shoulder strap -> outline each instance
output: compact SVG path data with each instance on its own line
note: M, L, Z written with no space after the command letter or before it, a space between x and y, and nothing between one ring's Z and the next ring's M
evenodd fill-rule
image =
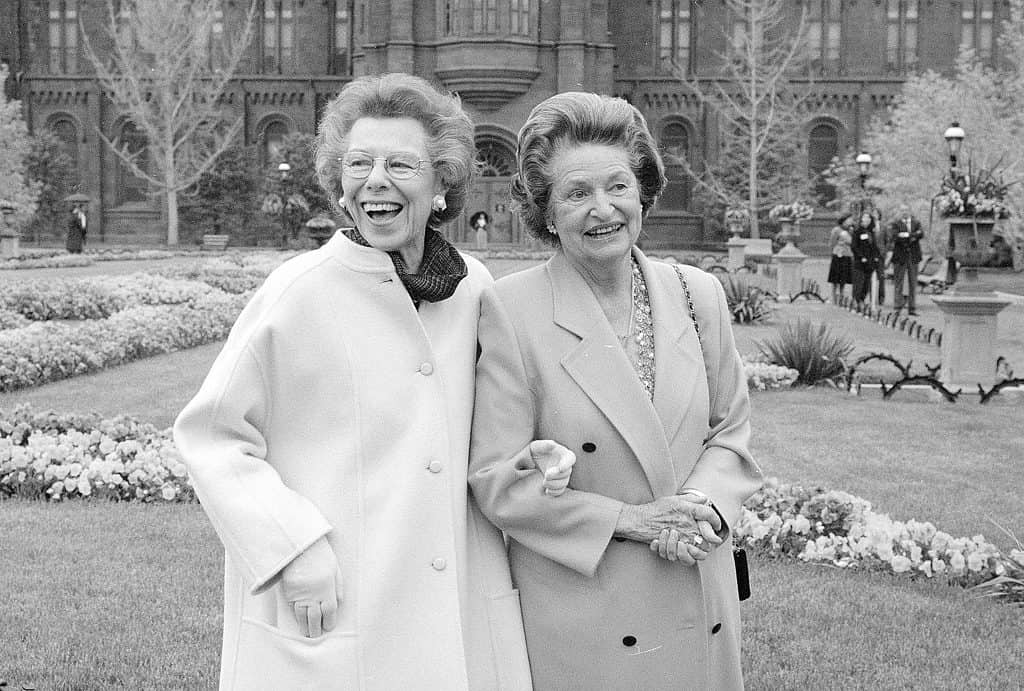
M703 359L703 346L700 327L697 317L691 294L689 290L687 282L683 273L679 265L674 263L674 268L680 282L685 302L690 316L695 328L698 338L698 342L701 348Z

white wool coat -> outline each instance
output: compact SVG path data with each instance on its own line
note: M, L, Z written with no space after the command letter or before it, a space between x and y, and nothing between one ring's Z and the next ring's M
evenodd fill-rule
M173 431L203 506L225 546L225 612L220 689L511 690L530 689L518 594L512 589L502 536L467 498L467 465L480 292L492 282L484 266L467 256L468 274L450 299L415 308L385 252L355 244L339 233L320 249L292 259L271 274L242 313L199 392L178 417ZM278 584L282 568L325 534L338 559L344 588L337 628L318 639L303 639Z

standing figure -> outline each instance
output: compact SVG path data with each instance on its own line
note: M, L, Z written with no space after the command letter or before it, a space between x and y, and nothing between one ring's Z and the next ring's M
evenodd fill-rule
M920 221L912 215L908 205L902 203L898 208L898 216L889 225L887 243L892 249L892 259L894 282L894 309L898 312L903 309L905 299L903 289L904 281L908 282L906 301L909 315L916 315L916 295L918 266L922 258L920 242L924 235Z
M354 79L326 108L316 138L315 171L336 212L346 211L352 226L337 232L324 246L289 260L268 277L239 317L201 389L176 420L174 435L202 504L225 547L225 610L220 689L250 689L519 691L530 687L518 596L512 588L503 538L467 497L467 472L480 294L493 281L483 265L448 244L437 228L460 216L474 170L474 127L455 96L440 93L423 79L400 73Z
M844 296L845 286L852 283L852 234L852 215L847 214L840 217L830 233L829 243L831 251L831 257L827 281L832 285L832 304L838 304Z
M488 242L488 226L490 222L490 218L487 212L481 210L474 213L470 219L470 225L474 232L474 236L476 249L482 250L487 248Z
M76 254L82 252L86 234L87 218L83 210L79 204L75 204L70 212L67 223L66 249L69 253Z
M879 274L882 261L881 239L874 216L870 212L866 211L861 214L859 223L852 233L851 249L853 258L852 283L852 297L858 307L863 306L864 301L870 295L872 277ZM879 278L880 303L882 298L882 287L884 278Z
M508 534L513 581L520 590L534 686L537 690L741 689L739 600L730 529L739 520L741 505L761 484L761 474L749 451L749 402L742 362L736 350L724 290L716 278L700 269L649 260L636 246L644 218L665 186L664 167L642 114L625 100L588 93L563 93L536 105L519 134L517 165L510 192L527 231L557 249L545 264L505 277L484 293L481 305L480 342L469 483L484 513ZM562 443L577 457L564 495L546 493L537 469L561 471L533 451L538 438Z

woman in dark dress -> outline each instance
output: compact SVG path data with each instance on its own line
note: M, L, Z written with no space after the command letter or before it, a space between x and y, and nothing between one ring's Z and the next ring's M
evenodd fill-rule
M67 224L67 231L66 248L69 253L81 253L82 251L86 232L86 217L80 206L76 204L70 212Z
M827 279L832 287L832 302L837 305L844 294L845 286L852 283L852 236L851 232L852 224L851 215L847 214L838 219L835 227L831 230L829 243L831 251L831 260Z

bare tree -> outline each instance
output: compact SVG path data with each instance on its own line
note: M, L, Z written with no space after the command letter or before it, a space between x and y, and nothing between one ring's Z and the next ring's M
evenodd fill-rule
M178 244L178 194L193 185L235 138L242 126L242 118L226 119L221 100L252 36L256 2L251 4L230 32L225 31L225 11L222 0L121 0L117 9L113 0L107 0L109 20L108 30L112 43L109 60L100 57L87 38L84 45L106 95L147 139L146 154L152 165L143 165L143 157L126 142L109 139L100 131L100 136L131 172L166 197L167 244Z
M746 208L750 215L751 237L759 237L758 212L779 201L791 201L809 189L809 180L803 166L799 165L801 124L807 116L806 105L810 92L810 81L805 79L798 87L791 78L807 74L807 33L806 10L801 8L798 22L793 26L789 0L725 0L725 5L735 20L728 25L727 49L718 55L724 72L719 78L699 79L677 73L681 81L718 117L720 146L717 156L700 168L685 160L678 161L695 182L702 196L726 207Z

